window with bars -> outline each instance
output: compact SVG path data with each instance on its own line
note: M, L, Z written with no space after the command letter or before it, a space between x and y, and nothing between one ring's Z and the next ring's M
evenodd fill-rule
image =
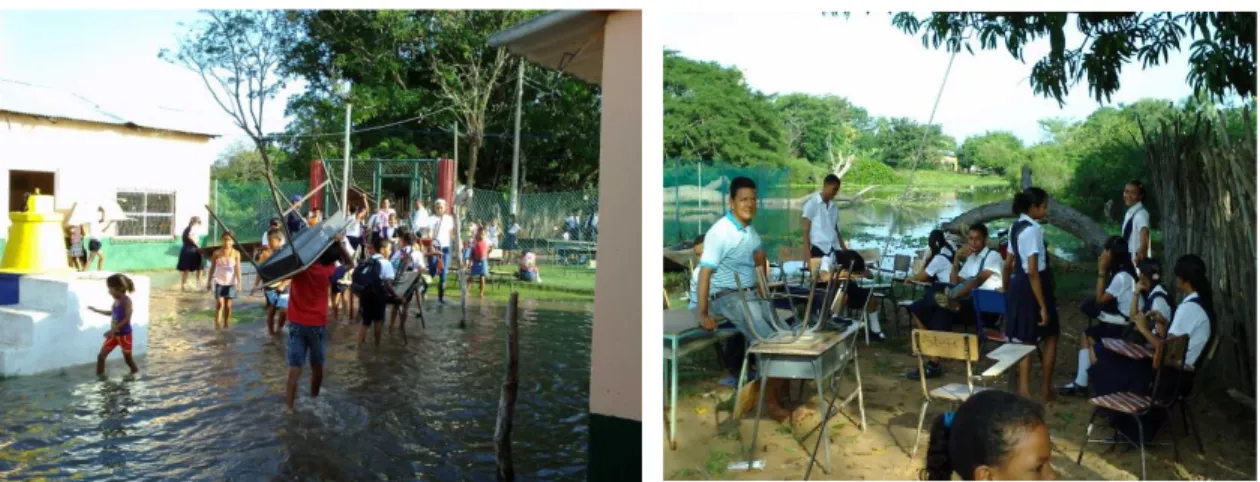
M129 190L117 192L118 205L129 219L116 223L117 232L116 237L121 238L168 238L174 235L174 192Z

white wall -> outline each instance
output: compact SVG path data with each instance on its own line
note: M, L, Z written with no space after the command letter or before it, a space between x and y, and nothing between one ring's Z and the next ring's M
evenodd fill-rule
M9 193L9 170L56 172L55 191L57 209L70 209L77 199L115 199L117 190L130 188L175 191L175 230L181 230L191 216L200 215L207 223L205 205L209 203L210 170L216 155L207 137L129 129L119 126L105 126L62 120L52 121L0 112L0 201L6 210ZM7 237L9 222L7 214L0 217L0 237Z

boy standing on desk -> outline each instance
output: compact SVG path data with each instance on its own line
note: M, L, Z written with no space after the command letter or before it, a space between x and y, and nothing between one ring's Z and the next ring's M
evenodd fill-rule
M764 295L757 288L757 269L767 270L765 253L760 238L752 224L756 211L757 196L755 183L747 177L737 177L730 184L729 212L712 226L705 235L699 275L696 285L697 318L702 328L711 331L717 328L717 318L731 321L749 341L772 336L775 330L771 321L770 305L763 302ZM766 409L771 418L780 421L788 419L792 414L778 402L786 380L772 379L766 382ZM751 383L745 387L752 393L739 399L753 404L758 398L755 393L759 384ZM749 301L747 306L752 319L746 319L740 291ZM735 407L735 415L743 414L746 407Z

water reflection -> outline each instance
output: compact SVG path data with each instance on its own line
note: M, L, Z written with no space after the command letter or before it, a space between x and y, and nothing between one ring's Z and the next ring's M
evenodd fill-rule
M309 397L309 372L301 379L296 413L290 417L283 412L284 344L267 337L261 323L240 324L224 334L201 328L205 320L154 323L150 330L150 349L137 376L123 378L115 359L107 366L108 380L97 380L90 366L47 375L0 379L0 479L25 480L41 476L54 480L354 480L491 480L494 476L493 431L504 364L503 306L470 304L468 327L458 329L459 308L448 307L425 315L429 326L406 346L387 336L379 349L350 350L356 325L337 325L332 328L323 390L317 400ZM520 388L513 442L517 471L524 479L581 480L585 474L591 321L590 305L522 302Z

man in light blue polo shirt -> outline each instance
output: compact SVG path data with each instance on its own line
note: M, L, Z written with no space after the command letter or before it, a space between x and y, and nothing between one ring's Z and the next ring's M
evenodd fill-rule
M697 307L696 312L700 325L707 330L714 330L717 325L716 318L732 321L747 339L755 343L758 338L767 338L774 334L769 305L756 287L756 269L766 270L766 257L760 238L752 224L757 209L756 185L750 178L737 177L730 184L730 212L714 224L705 235L704 251L701 257L699 278L696 291ZM766 385L766 409L771 418L782 421L792 415L779 402L779 394L784 384L782 379L770 379ZM740 293L749 300L748 306L752 319L746 319ZM757 400L756 396L743 396L741 401ZM745 407L736 407L736 413L742 413ZM758 384L748 384L753 390Z

